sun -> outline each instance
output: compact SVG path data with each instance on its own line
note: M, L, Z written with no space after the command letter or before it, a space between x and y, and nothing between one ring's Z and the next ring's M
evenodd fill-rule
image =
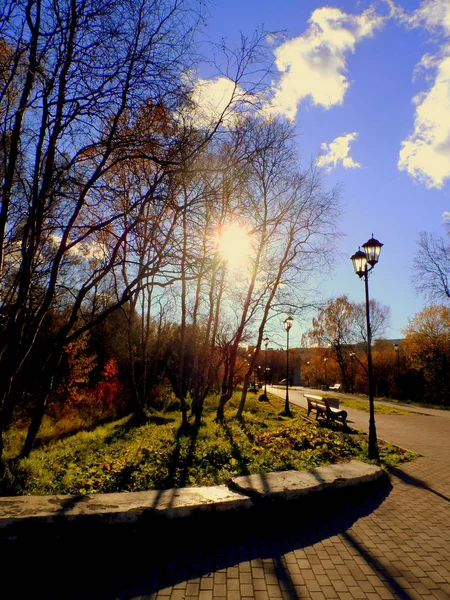
M234 223L221 228L216 237L217 250L220 256L225 260L230 271L238 272L244 269L248 265L248 261L251 250L251 240L246 230L238 224Z

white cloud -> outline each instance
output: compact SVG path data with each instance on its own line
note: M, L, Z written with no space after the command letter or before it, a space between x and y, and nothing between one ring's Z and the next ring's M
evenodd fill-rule
M444 211L443 215L442 213L442 218L445 223L450 222L450 211Z
M105 243L95 240L87 241L78 243L72 246L68 252L71 257L75 259L82 259L96 263L106 260L108 257L108 248ZM58 248L62 240L62 236L52 233L50 239L51 243L53 244L55 249ZM70 240L68 246L71 243Z
M408 138L402 142L398 164L399 169L405 171L415 180L430 188L441 188L450 177L450 46L446 40L436 54L425 54L414 70L414 78L423 73L426 81L432 81L429 89L416 95L413 99L415 105L414 130ZM447 40L450 35L450 0L424 0L416 11L409 15L403 12L400 16L402 22L411 27L422 27L433 33L443 35Z
M342 102L346 91L350 84L346 74L346 59L348 54L354 52L356 44L365 38L372 36L376 30L382 27L388 17L377 14L372 6L359 15L346 14L337 8L324 7L314 10L309 20L309 27L305 33L282 44L275 50L276 65L281 74L280 79L275 87L273 96L265 108L268 113L283 115L294 121L299 103L308 96L313 103L327 109ZM391 15L394 10L390 5Z
M423 57L418 66L427 70L434 69L435 75L432 86L425 92L420 93L413 98L415 105L414 131L407 139L402 142L398 164L399 169L405 171L414 179L430 188L441 188L450 176L450 46L444 46L438 55L432 56L428 54Z
M317 165L324 168L329 171L334 168L340 163L346 168L359 168L362 166L353 160L353 158L349 155L350 151L350 143L357 138L357 133L353 132L336 138L334 141L329 144L323 143L321 146L321 154L317 161Z
M193 89L192 98L194 109L190 111L189 116L197 127L209 127L217 123L220 118L225 126L235 124L239 116L239 111L242 107L246 99L246 94L242 88L229 78L225 77L218 78L209 80L198 78Z
M418 9L410 15L402 14L402 21L413 27L423 26L430 30L443 30L445 33L450 34L450 5L449 0L424 0Z

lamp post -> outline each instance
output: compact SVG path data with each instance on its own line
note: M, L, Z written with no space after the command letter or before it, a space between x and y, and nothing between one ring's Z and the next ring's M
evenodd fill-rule
M368 377L369 391L369 407L370 411L369 426L369 450L368 454L370 459L379 461L379 452L377 442L374 409L374 388L372 362L371 347L370 309L368 279L368 275L378 261L382 245L378 240L374 239L372 233L372 237L361 247L365 250L363 251L359 248L357 252L351 257L355 272L360 278L364 277L365 287L366 320L367 336Z
M349 355L351 362L351 391L353 394L354 390L354 378L355 380L354 373L354 365L355 351L354 353L353 351L349 353Z
M288 359L289 345L289 331L292 326L293 322L293 318L289 316L284 320L284 327L286 331L287 335L286 358L286 392L285 407L284 414L291 417L292 415L289 404L289 363Z
M269 337L265 337L263 341L265 347L264 362L264 396L267 397L267 350L269 341Z
M328 357L324 357L323 359L324 363L324 371L325 375L324 384L324 389L328 388L327 387L327 365Z
M396 354L397 373L397 379L399 379L400 366L399 361L399 346L396 342L395 344L394 342L393 347Z

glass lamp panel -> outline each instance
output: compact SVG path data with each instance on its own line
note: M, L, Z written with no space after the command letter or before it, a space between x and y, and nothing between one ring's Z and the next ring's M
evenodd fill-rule
M361 277L364 274L366 266L367 260L366 254L360 250L358 250L351 258L355 272L355 273Z
M284 321L284 326L286 331L288 331L292 326L293 322L293 318L289 316Z
M378 261L382 245L384 244L381 243L372 236L372 238L368 240L364 245L363 243L363 248L367 256L367 262L373 267Z

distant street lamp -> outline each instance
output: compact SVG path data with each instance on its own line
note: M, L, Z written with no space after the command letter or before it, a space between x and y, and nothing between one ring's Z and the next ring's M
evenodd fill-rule
M349 356L351 360L351 391L353 394L354 390L354 364L355 352L351 352L350 351Z
M328 357L325 357L323 358L324 364L325 380L324 378L325 389L327 386L327 365Z
M370 321L370 307L369 298L368 275L377 263L383 244L374 238L372 233L372 237L362 246L365 251L358 250L351 258L355 272L360 278L364 277L365 287L366 318L367 338L368 373L370 418L369 419L369 448L368 455L370 459L379 461L379 453L377 441L374 411L374 388L372 362L371 347L372 339Z
M288 359L289 355L289 331L292 326L293 322L293 318L289 316L284 320L284 327L286 331L287 335L286 358L286 392L285 407L284 414L291 417L292 415L289 404L289 363Z
M265 337L263 341L265 347L264 362L264 396L267 397L267 350L269 341L269 337Z
M397 372L397 386L398 388L398 383L400 370L399 355L399 346L396 342L395 344L394 342L393 347L396 354Z

